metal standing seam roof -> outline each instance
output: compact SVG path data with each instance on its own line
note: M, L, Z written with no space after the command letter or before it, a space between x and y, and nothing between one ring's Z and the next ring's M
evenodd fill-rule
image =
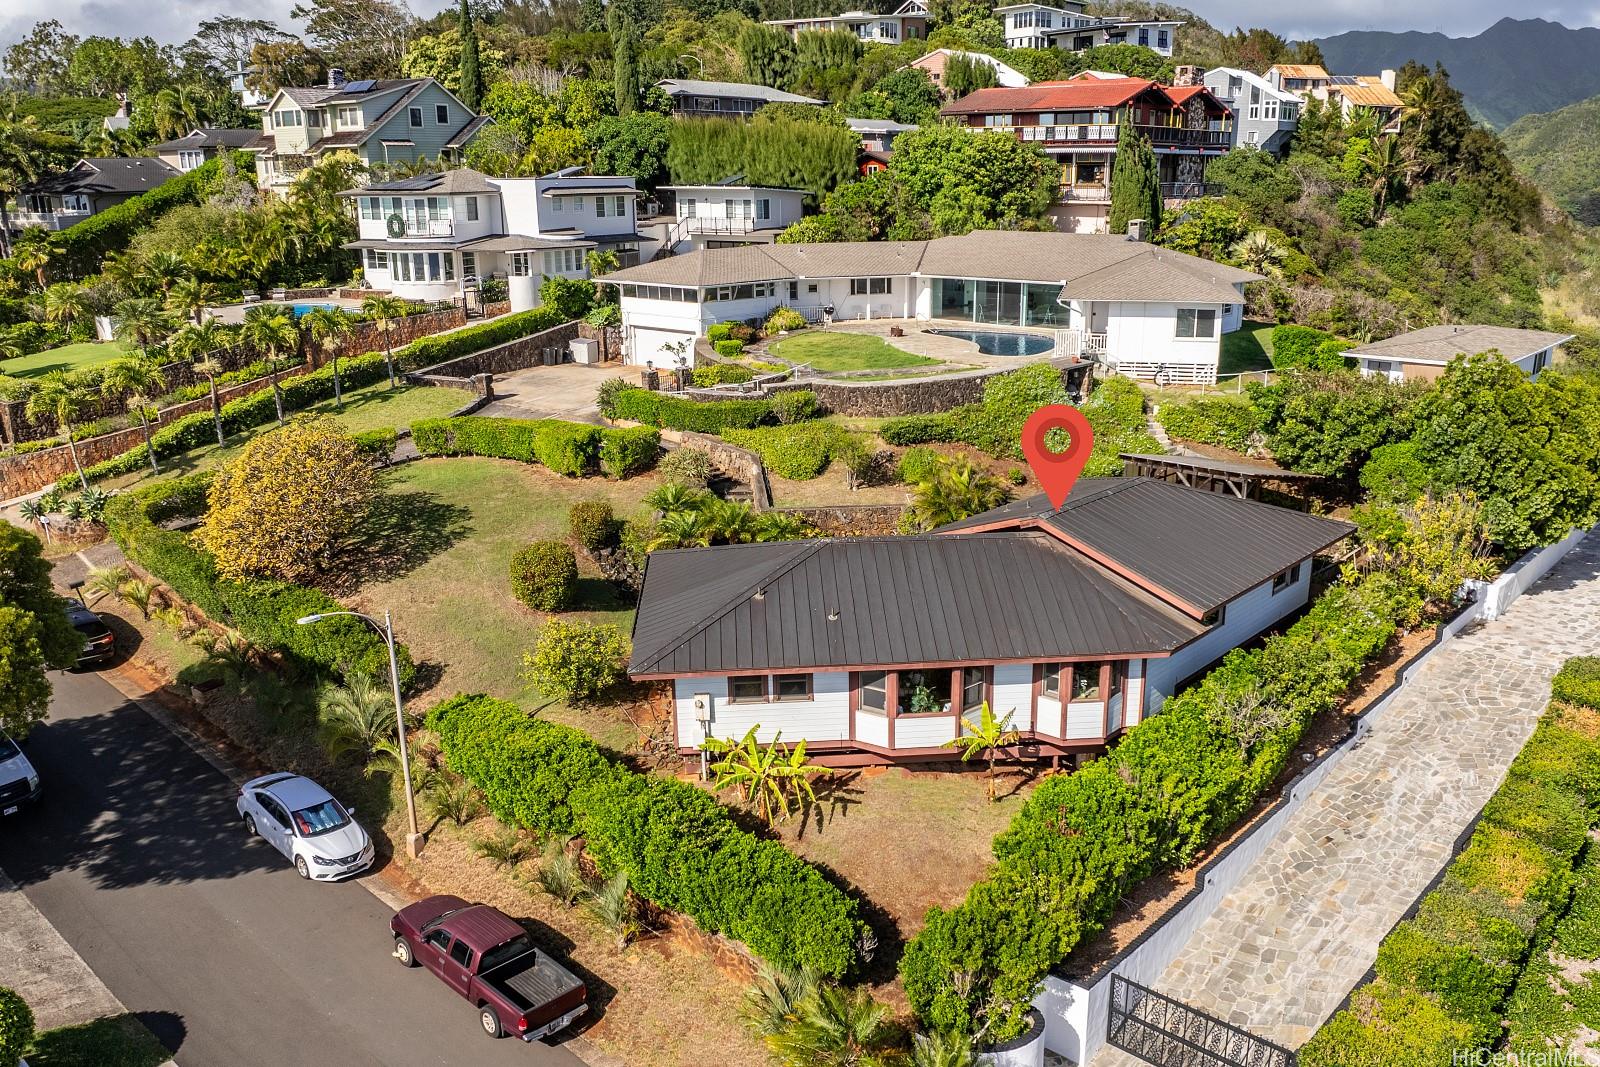
M1020 661L1119 654L1164 655L1205 632L1203 626L1042 532L1018 530L992 534L831 539L665 551L650 554L634 626L631 674L641 677L786 669L849 669L939 663Z
M1146 477L1079 479L1062 509L1054 510L1042 493L941 528L936 534L1009 525L1044 525L1108 564L1198 615L1213 610L1354 532L1354 525L1256 501L1193 489Z
M1355 357L1367 356L1402 361L1447 363L1457 357L1495 350L1513 361L1569 341L1575 335L1488 325L1438 325L1412 331L1350 349L1346 354Z

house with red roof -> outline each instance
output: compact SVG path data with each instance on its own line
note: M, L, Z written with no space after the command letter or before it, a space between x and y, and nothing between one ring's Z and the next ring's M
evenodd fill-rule
M942 114L975 129L1002 130L1025 142L1037 143L1060 167L1057 203L1051 213L1065 232L1090 233L1106 232L1119 122L1127 119L1150 143L1157 158L1163 199L1170 205L1205 195L1204 171L1208 161L1229 151L1233 118L1232 111L1203 85L1165 86L1152 80L1085 72L1071 79L1014 88L1001 87L980 89L944 106Z

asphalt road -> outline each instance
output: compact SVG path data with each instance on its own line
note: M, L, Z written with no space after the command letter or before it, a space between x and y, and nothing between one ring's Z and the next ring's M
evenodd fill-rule
M184 1067L518 1064L527 1067L579 1067L580 1059L559 1047L485 1038L472 1007L424 970L406 970L389 956L388 908L358 883L318 884L302 881L270 845L244 836L233 807L234 786L177 738L94 674L57 674L51 718L35 730L25 747L46 785L43 799L33 810L0 826L0 866L131 1011L140 1015Z

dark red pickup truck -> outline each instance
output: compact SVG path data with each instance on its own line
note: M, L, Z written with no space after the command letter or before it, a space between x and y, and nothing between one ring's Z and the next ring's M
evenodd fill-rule
M511 1034L530 1042L562 1030L587 1011L585 983L535 946L523 927L493 907L470 903L456 896L438 894L403 908L391 920L395 956L406 967L424 966L478 1008L482 1031L495 1039Z

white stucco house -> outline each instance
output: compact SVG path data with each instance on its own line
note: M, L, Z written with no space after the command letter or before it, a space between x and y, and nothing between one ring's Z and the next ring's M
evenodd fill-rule
M1494 326L1445 324L1412 331L1347 350L1344 356L1356 360L1358 369L1364 376L1381 376L1393 381L1434 379L1440 376L1451 361L1460 356L1495 351L1534 378L1552 364L1557 347L1573 339L1574 335L1543 331Z
M598 250L614 252L622 266L638 263L640 238L636 224L637 188L632 177L590 175L575 168L536 178L491 178L471 169L460 169L371 184L340 194L355 200L360 237L344 246L358 253L369 286L417 300L454 300L491 277L507 278L514 310L535 306L539 287L547 276L588 278L587 253Z
M863 10L852 10L830 16L818 16L767 21L767 25L779 27L795 37L804 32L843 31L851 34L866 43L896 45L908 40L925 39L931 15L923 0L904 0L894 11L882 14Z
M1049 333L1059 354L1091 357L1126 375L1172 382L1215 382L1221 336L1242 324L1245 285L1262 276L1118 235L1007 231L979 231L930 241L752 245L740 248L711 249L655 260L605 277L619 287L625 352L628 362L664 361L715 322L732 321L762 322L781 304L813 320L900 319L1031 328Z
M694 754L707 738L739 738L754 727L761 742L806 740L808 754L839 766L952 759L951 742L986 703L1022 735L1008 754L1016 759L1086 758L1152 713L1191 678L1307 604L1312 557L1350 534L1352 525L1256 501L1141 477L1080 479L1060 510L1040 496L1012 503L924 535L810 540L658 551L648 557L632 638L631 677L671 683L676 744L682 754Z
M1148 48L1165 57L1173 55L1176 30L1183 25L1182 20L1109 17L1086 14L1086 5L1078 0L1061 0L1052 4L1028 2L1002 5L995 8L994 13L1002 22L1006 48L1055 48L1075 52L1112 44L1131 44Z
M658 217L640 221L640 232L662 251L677 254L707 248L723 248L755 243L771 243L780 232L803 217L805 190L749 185L742 175L734 175L720 182L702 185L659 186L658 193L666 193L671 209Z

